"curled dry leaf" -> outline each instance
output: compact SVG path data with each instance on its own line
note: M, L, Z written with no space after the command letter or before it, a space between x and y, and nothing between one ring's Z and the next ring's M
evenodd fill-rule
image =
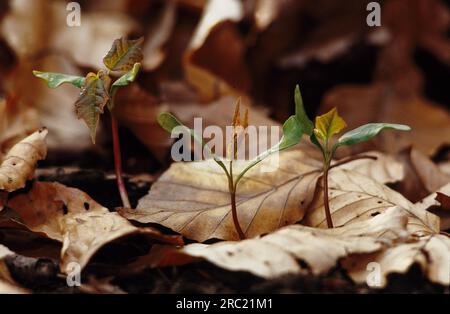
M110 212L92 199L85 193L77 189L67 187L58 183L43 183L37 182L27 194L18 195L10 200L6 205L20 216L20 223L27 227L31 231L43 234L48 237L63 243L61 254L61 268L63 272L67 271L66 266L71 262L78 262L82 268L86 265L91 257L103 246L119 238L137 234L143 234L158 242L182 245L180 237L164 235L152 228L137 228L115 212Z
M417 241L410 243L404 243L387 249L387 250L368 255L364 257L358 256L356 257L352 256L342 262L343 267L347 269L348 273L353 280L358 283L365 283L368 275L367 266L370 262L378 263L380 272L380 280L378 288L383 288L387 282L387 276L392 273L404 273L408 271L413 264L418 264L427 278L433 282L449 287L450 283L450 239L447 235L433 234L421 238Z
M435 214L440 217L440 230L446 230L450 229L450 182L436 191L436 192L429 195L420 201L414 204L417 211L429 211Z
M393 206L401 206L409 213L408 228L409 232L425 233L427 234L439 231L439 218L434 214L415 208L411 202L405 198L399 193L380 183L362 174L349 170L336 168L331 170L329 177L329 203L333 221L336 226L341 226L358 221L369 219L374 216L378 215ZM312 227L326 228L326 219L323 204L323 197L321 192L316 192L316 199L312 202L302 223ZM322 189L322 184L319 184L317 188Z
M213 0L208 2L204 10L203 15L191 40L190 45L185 54L184 61L186 80L197 89L202 99L206 101L214 99L221 95L228 94L236 94L248 92L250 87L250 74L245 59L245 42L234 23L243 19L243 6L241 2L236 0L225 1L217 0Z
M230 240L238 239L232 220L230 202L226 177L217 164L212 161L185 163L174 163L153 185L148 195L141 199L136 210L125 210L121 212L125 217L144 223L159 223L189 238L199 241L215 238ZM304 216L306 210L314 200L317 180L321 174L321 162L309 156L306 150L295 149L283 152L262 161L260 165L250 170L237 187L237 211L240 223L246 236L251 237L270 232L280 227L300 221ZM374 205L378 208L385 208L410 203L399 194L368 178L364 172L364 163L376 164L377 161L365 160L354 164L363 174L353 173L354 176L364 177L369 192L371 186L378 184L383 193L381 198L366 193L363 198L352 206L346 206L342 212L348 220L353 219L362 212L369 212L370 206ZM355 193L351 190L355 184L346 177L347 183L352 199L359 199L362 187L356 186ZM313 223L322 218L324 210L317 207L310 216L308 222ZM382 163L386 173L392 173L400 169L396 163L389 164L381 159ZM384 192L395 196L394 200L386 199ZM379 177L386 182L392 180L393 174L383 178ZM243 166L246 162L237 162L237 167ZM335 217L336 221L344 221ZM383 204L377 204L382 199Z
M179 250L157 248L158 252L166 254L164 260L159 259L151 266L166 266L172 263L189 263L199 258L204 259L222 268L234 271L246 271L264 278L273 278L290 273L308 272L317 275L326 273L334 267L340 259L350 254L360 255L380 251L391 245L394 240L404 237L406 233L407 214L400 207L394 207L372 219L355 223L342 227L331 229L319 229L298 225L286 226L268 235L238 242L226 241L210 245L200 244L189 244ZM306 269L301 268L299 261L306 263Z
M7 266L4 261L7 257L16 255L6 247L0 244L0 294L18 294L27 293L27 291L17 285L12 278L10 274Z
M450 182L450 175L443 172L425 155L416 149L408 148L401 152L398 157L402 162L406 173L405 175L405 179L396 185L396 190L413 202L416 202Z
M21 141L14 145L2 160L0 167L0 190L11 192L16 190L25 186L26 181L32 178L37 161L46 158L47 148L45 140L48 131L44 128L35 132Z

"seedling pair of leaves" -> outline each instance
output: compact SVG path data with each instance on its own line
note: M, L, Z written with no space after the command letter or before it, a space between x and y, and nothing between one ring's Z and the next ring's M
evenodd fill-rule
M71 84L81 90L78 98L75 103L75 110L78 118L84 120L90 131L92 142L95 143L97 128L99 123L100 115L104 113L105 106L110 110L112 127L115 163L117 181L123 204L124 207L130 207L127 194L123 183L121 167L120 146L118 135L117 123L112 113L115 95L118 89L128 85L134 81L140 69L143 56L142 50L143 38L135 40L129 40L121 38L114 41L110 50L103 59L106 69L101 69L96 73L90 72L84 77L58 73L49 72L33 71L34 75L44 80L49 88L56 88L66 83ZM118 77L113 83L112 77Z
M162 113L158 116L158 122L165 130L171 133L176 127L180 128L189 133L214 160L224 171L228 180L232 214L235 227L240 239L244 239L245 235L242 230L237 219L236 196L237 185L247 172L263 160L272 154L289 148L299 143L304 134L308 135L312 143L322 152L323 158L324 204L328 227L333 228L328 199L328 172L331 166L331 162L336 151L339 147L353 145L371 139L384 129L392 129L404 131L411 130L408 126L399 124L381 123L371 123L361 126L342 135L334 145L330 146L333 136L339 134L346 126L345 121L339 116L336 108L323 115L316 117L315 125L307 116L304 107L300 91L298 84L295 89L295 114L289 117L283 124L283 135L280 141L270 149L262 153L251 161L236 177L233 174L233 158L230 158L228 168L222 158L212 153L210 148L205 144L201 136L195 133L194 130L183 125L176 117L171 114L166 112ZM248 124L248 112L245 113L243 123L240 123L239 103L238 102L233 120L233 129L240 128L245 130ZM236 147L237 135L233 137L234 144L233 147Z

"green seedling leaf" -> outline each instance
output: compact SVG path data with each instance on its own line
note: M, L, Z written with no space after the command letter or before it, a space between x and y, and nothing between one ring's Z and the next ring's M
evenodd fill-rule
M339 116L336 108L334 108L323 115L316 117L316 120L314 132L317 138L322 140L327 141L334 135L340 132L347 126L344 120Z
M112 87L114 88L126 86L133 82L134 82L135 79L141 67L141 64L139 63L135 63L133 67L130 71L123 75L113 83Z
M98 74L90 73L86 76L85 83L79 96L75 104L75 108L78 119L83 119L90 130L92 142L95 143L96 132L100 116L104 111L104 107L108 102L110 98L108 92L111 80L102 70Z
M402 131L408 131L412 129L409 126L400 124L380 123L368 123L370 124L363 125L344 134L340 137L336 145L336 146L351 145L355 144L372 139L374 137L380 132L385 129L392 129Z
M136 40L128 40L123 37L115 40L110 50L107 54L103 59L104 64L109 70L114 71L118 71L125 72L129 71L133 68L134 64L142 61L143 57L142 49L143 39L142 37Z
M304 134L311 135L313 132L314 126L312 121L310 120L305 111L299 85L296 85L295 92L294 101L295 99L295 115L297 118L299 122Z
M213 154L209 146L204 142L202 137L196 133L193 129L189 128L179 121L176 117L171 114L167 112L163 112L158 115L157 120L161 127L169 133L172 133L175 128L178 127L184 129L184 133L185 132L189 133L194 140L201 145L202 149L205 150L206 148L206 153L213 158L218 165L223 169L228 177L229 173L224 163L220 159L220 158Z
M43 72L34 70L33 73L35 76L44 80L49 88L56 88L65 83L69 83L79 88L83 87L85 82L85 78L80 76L66 75L67 74L48 72Z

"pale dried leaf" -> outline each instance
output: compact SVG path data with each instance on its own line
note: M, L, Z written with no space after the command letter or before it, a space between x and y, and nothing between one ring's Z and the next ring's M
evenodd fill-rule
M336 265L340 259L350 254L365 254L382 250L392 244L393 240L404 237L406 233L405 229L407 219L406 214L400 207L395 207L374 218L342 227L331 229L319 229L298 225L287 226L265 236L237 242L226 241L210 245L200 244L190 244L177 251L166 250L166 261L162 261L164 266L186 255L192 257L204 259L224 269L235 271L246 271L264 278L273 278L290 273L294 274L307 271L317 275L326 273ZM306 263L306 269L301 268L299 261ZM175 260L170 260L170 254L175 254ZM189 263L196 260L185 259L183 262ZM161 266L156 264L152 266Z
M397 192L382 184L366 176L350 170L341 169L337 168L330 171L329 178L329 203L333 221L335 226L341 226L358 221L369 219L374 216L378 215L393 206L400 206L409 212L408 229L410 232L423 233L433 233L439 231L439 218L434 214L415 208L412 203ZM302 221L303 224L313 227L326 228L326 224L325 211L323 203L323 191L320 183L317 197L311 205L306 216Z
M43 128L35 132L21 141L14 145L2 160L0 167L0 190L11 192L16 190L25 186L26 181L32 178L38 160L41 160L45 158L47 153L47 147L45 142L45 138L48 132L45 128Z
M349 258L342 263L343 267L347 269L348 273L353 280L358 283L365 283L368 275L367 267L368 263L375 262L379 264L380 268L380 284L377 288L383 288L387 282L387 276L392 273L406 273L414 263L419 265L427 278L433 282L446 286L450 286L450 238L446 235L434 234L429 236L421 237L418 241L410 243L404 243L400 245L389 248L387 250L364 257L358 256Z
M21 223L33 232L41 233L50 238L63 243L61 254L61 269L64 273L69 262L78 262L82 268L86 265L91 257L103 246L119 238L136 234L143 234L158 241L170 243L180 244L180 238L163 235L153 228L138 228L134 226L115 212L110 212L92 199L86 193L74 188L69 188L58 183L44 183L36 182L28 194L21 194L9 200L8 207L18 213Z

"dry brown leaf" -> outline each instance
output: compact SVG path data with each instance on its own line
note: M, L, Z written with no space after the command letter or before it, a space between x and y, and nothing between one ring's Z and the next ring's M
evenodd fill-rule
M122 214L126 217L144 223L159 223L187 237L201 242L213 238L233 240L239 239L232 221L227 179L221 168L212 161L186 163L174 163L153 185L149 194L140 200L136 210L123 210ZM247 238L270 232L280 227L297 222L303 218L305 211L313 200L317 180L321 173L321 162L308 155L308 150L298 149L280 153L279 168L270 165L277 156L268 158L258 166L249 171L239 185L237 191L237 210L240 224ZM349 220L361 212L368 212L370 218L369 206L384 208L410 203L399 194L368 178L364 163L376 165L376 161L355 161L355 167L364 174L353 173L354 176L364 177L369 192L371 185L375 185L388 194L395 196L394 200L384 199L366 193L361 201L353 206L347 206L339 215L345 214ZM380 159L381 166L374 166L381 168L386 167L392 170L384 170L386 176L382 178L382 170L377 174L386 182L392 180L394 172L398 171L398 164L389 164ZM317 214L310 214L309 223L323 216L324 210L316 207ZM355 192L349 191L350 197L358 199L362 188L357 186ZM272 172L261 172L261 169L272 169ZM348 182L348 187L353 188L354 182ZM236 170L246 163L236 164ZM336 217L338 223L344 221ZM332 170L331 175L333 181L334 172ZM382 199L382 204L377 204Z
M382 184L362 174L349 170L336 168L331 170L329 178L329 199L330 209L334 225L341 226L358 221L369 219L374 216L378 215L393 206L400 206L409 212L408 230L419 234L439 232L439 218L433 214L426 211L415 208L413 204L397 192ZM313 227L326 228L326 221L323 200L322 184L318 185L317 197L311 204L305 217L302 221L303 224Z
M0 244L0 294L20 294L27 293L27 291L17 285L12 278L10 274L7 266L4 261L4 259L15 254L6 247Z
M242 19L243 15L242 2L235 0L225 1L217 0L213 0L208 2L204 10L203 15L191 40L190 45L185 54L184 61L184 65L186 80L197 89L202 100L206 101L210 101L217 98L222 95L232 94L235 95L248 92L250 88L250 75L245 60L245 44L244 39L234 23Z
M63 243L61 254L61 268L64 273L68 264L75 261L83 268L94 254L103 246L119 238L136 234L143 234L158 242L177 244L182 244L181 238L174 236L166 236L152 228L140 228L135 227L115 212L110 212L92 199L85 193L77 189L67 187L58 183L44 183L36 182L28 194L20 194L8 201L7 206L20 216L20 222L30 230L36 232Z
M400 123L408 125L413 129L409 132L382 133L374 140L362 145L355 145L352 151L358 151L377 148L385 152L396 153L405 148L412 146L427 155L432 155L442 145L450 142L450 138L445 135L450 134L450 115L446 110L418 95L412 94L405 96L396 93L392 86L382 83L378 83L367 86L341 86L333 89L326 95L321 107L321 111L326 112L333 107L337 107L351 129L370 122L385 122Z
M165 53L163 49L164 44L168 41L175 27L177 11L177 1L173 0L166 1L165 5L157 21L153 24L145 37L146 41L142 49L144 57L142 63L143 70L148 71L156 69L163 61L165 57Z
M396 190L413 202L416 202L448 183L450 183L450 176L444 173L426 156L420 152L414 149L408 148L400 153L398 157L402 162L406 173L405 178L400 183L396 184Z
M408 271L413 264L417 263L421 268L427 278L431 281L448 287L450 283L450 239L447 235L433 234L421 238L417 241L410 243L405 243L389 248L384 251L368 255L364 257L359 256L355 257L351 257L343 261L343 267L347 269L349 275L356 283L365 283L368 275L367 265L371 262L378 263L380 271L380 284L377 288L383 288L387 282L387 276L392 273L404 273Z
M324 274L334 267L340 259L345 257L349 254L365 254L382 250L392 244L393 240L403 238L406 234L406 227L407 215L400 207L395 207L374 218L333 229L319 229L298 225L293 225L282 228L268 235L238 242L225 241L210 245L202 244L189 244L179 250L165 249L167 250L155 249L161 254L165 253L165 259L161 260L157 255L154 261L149 263L154 267L169 265L173 263L190 263L197 260L191 257L204 259L224 269L235 271L246 271L264 278L273 278L290 273L309 272L315 275ZM299 261L306 263L306 269L301 268Z
M36 109L24 106L17 95L13 94L5 99L0 99L0 153L5 153L16 143L33 132L40 127L38 114Z
M2 158L2 162L0 166L0 190L11 192L24 187L27 180L32 179L37 162L37 161L45 158L47 153L47 147L45 142L45 138L48 132L44 127L30 135L13 146L6 155Z
M436 191L436 192L429 195L422 200L414 204L417 211L429 211L436 215L440 217L440 230L446 230L450 229L450 206L449 202L450 188L450 182Z

